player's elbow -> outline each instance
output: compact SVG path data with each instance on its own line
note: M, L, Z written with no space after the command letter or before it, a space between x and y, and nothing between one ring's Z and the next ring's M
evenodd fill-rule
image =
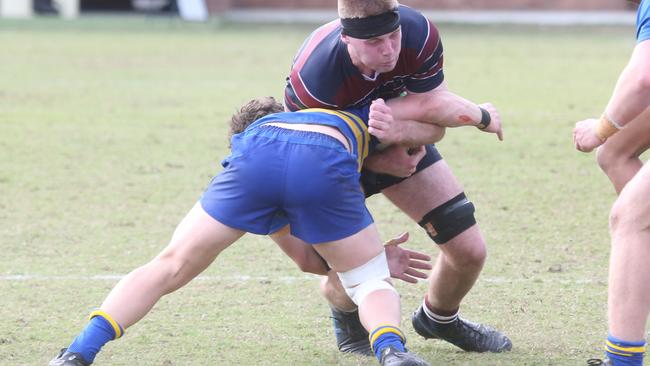
M292 258L300 270L304 273L309 273L319 275L327 275L328 269L325 264L325 263L318 255L314 255L305 254L301 256L295 256Z
M436 126L438 128L435 128L430 139L432 143L436 143L442 140L444 137L446 133L446 127Z

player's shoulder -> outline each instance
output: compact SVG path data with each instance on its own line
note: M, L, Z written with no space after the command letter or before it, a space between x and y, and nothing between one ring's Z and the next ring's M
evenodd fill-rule
M402 28L403 40L406 46L415 47L422 47L427 43L439 43L439 33L436 27L423 13L405 5L400 5L399 9L401 26Z
M319 27L310 34L303 44L298 52L296 61L301 58L306 59L317 59L321 56L338 52L340 41L341 30L340 21L337 19Z
M340 23L337 19L320 27L311 34L300 49L294 60L292 71L300 73L303 78L317 77L326 70L336 68L337 63L332 61L337 60L341 57L340 27Z

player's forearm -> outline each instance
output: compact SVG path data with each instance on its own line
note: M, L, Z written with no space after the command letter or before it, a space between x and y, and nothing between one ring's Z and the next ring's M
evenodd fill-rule
M424 123L417 121L405 120L400 122L402 129L398 144L411 147L436 143L444 137L445 132L445 128L434 124Z
M438 88L426 93L412 93L404 97L392 99L387 103L392 109L395 120L403 120L418 121L422 123L433 124L442 127L477 126L481 120L482 114L480 108L474 103L449 91L444 84Z
M430 105L425 110L429 110L428 120L423 122L433 123L439 126L446 127L477 126L481 120L482 114L478 105L466 99L447 90L434 92L430 100Z
M623 126L634 119L650 106L650 41L645 41L637 46L628 64L619 77L616 87L605 111L608 118L621 126Z

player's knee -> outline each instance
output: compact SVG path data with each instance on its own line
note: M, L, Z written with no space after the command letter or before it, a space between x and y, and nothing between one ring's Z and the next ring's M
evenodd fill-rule
M320 289L321 295L328 301L330 305L339 310L344 311L354 311L357 307L357 306L348 295L341 283L337 275L334 271L329 271L328 276L324 276L321 278Z
M597 149L596 154L596 159L599 166L603 172L607 173L611 171L615 167L616 167L618 162L621 158L619 154L609 149L604 146L602 146Z
M470 202L462 191L461 193L427 213L418 224L425 229L432 240L438 244L444 244L457 236L476 224L476 220L474 216L475 208L471 201Z
M486 260L487 256L487 250L485 244L482 242L475 245L467 246L462 252L455 256L454 261L455 266L461 268L482 268Z
M333 299L340 296L341 291L345 292L341 285L336 276L330 276L328 272L328 276L321 276L320 287L320 291L323 296L327 299Z
M632 232L647 229L650 225L650 212L646 205L638 205L635 201L637 197L631 197L624 191L618 198L613 205L609 217L609 225L611 233L614 235L618 233L632 231Z
M377 291L384 290L396 291L392 285L388 280L390 276L386 256L383 250L379 255L373 258L364 264L348 271L338 273L341 283L347 294L357 306L363 303L364 299L369 295Z

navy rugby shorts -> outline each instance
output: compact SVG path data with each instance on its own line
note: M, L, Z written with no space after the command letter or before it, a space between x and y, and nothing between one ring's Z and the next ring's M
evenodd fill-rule
M362 172L362 180L361 180L366 198L381 192L384 189L401 182L407 178L398 177L386 174L380 174L364 169ZM421 159L416 168L415 174L434 164L438 161L442 160L442 157L438 151L434 144L425 145L426 155Z

